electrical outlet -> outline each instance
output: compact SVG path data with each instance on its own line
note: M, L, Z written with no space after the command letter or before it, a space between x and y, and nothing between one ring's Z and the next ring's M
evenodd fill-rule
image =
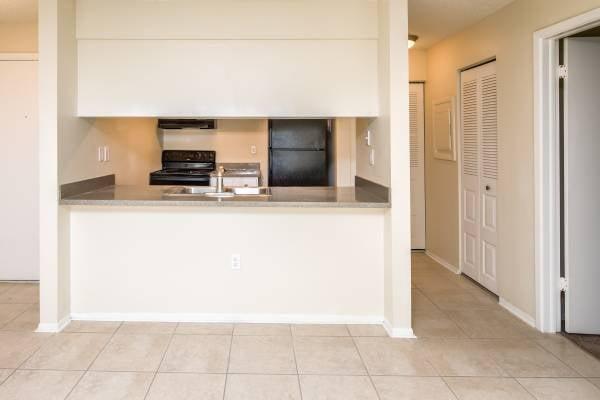
M250 148L250 152L252 155L256 155L257 153L257 147L254 145L253 144Z
M108 146L104 146L103 150L104 154L104 161L106 162L110 161L110 148Z
M97 152L97 158L98 162L103 162L104 160L104 154L103 147L98 147Z
M371 149L369 158L369 162L371 166L374 166L375 164L375 149Z
M367 146L371 146L372 144L372 135L371 130L367 130L367 134L365 138L366 144Z
M239 254L235 254L231 256L231 269L234 270L240 270L241 268L241 257Z

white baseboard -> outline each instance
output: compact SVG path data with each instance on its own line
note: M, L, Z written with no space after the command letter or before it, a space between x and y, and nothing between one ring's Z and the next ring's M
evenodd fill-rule
M109 321L146 322L187 322L210 323L276 323L299 324L356 324L381 325L384 319L380 316L313 315L289 314L201 314L179 313L74 313L70 315L72 320L87 321Z
M531 316L522 310L512 304L503 298L501 296L499 299L499 305L524 322L531 327L536 328L535 318Z
M416 337L413 332L412 328L394 328L389 321L385 320L383 322L383 326L386 331L391 338L398 338L415 339Z
M66 316L57 323L40 323L37 328L36 332L41 333L58 333L62 331L71 321L71 316Z
M427 250L426 249L425 254L441 265L455 274L460 274L460 270L456 267L442 258L435 254L430 252L431 251Z

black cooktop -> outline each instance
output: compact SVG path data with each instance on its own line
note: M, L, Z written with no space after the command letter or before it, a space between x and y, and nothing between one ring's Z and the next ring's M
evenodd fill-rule
M150 185L175 185L198 186L210 186L210 173L215 170L216 160L216 153L212 151L167 150L162 152L162 170L150 173Z

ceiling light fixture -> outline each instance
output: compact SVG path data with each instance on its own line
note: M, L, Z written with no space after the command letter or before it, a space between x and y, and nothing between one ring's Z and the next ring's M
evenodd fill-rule
M408 37L408 47L409 49L413 47L418 39L418 37L417 35L409 34Z

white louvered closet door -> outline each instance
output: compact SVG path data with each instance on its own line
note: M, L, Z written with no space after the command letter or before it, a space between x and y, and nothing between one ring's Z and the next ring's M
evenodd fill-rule
M497 194L496 190L498 169L497 86L496 63L492 62L463 72L461 74L462 162L462 186L461 191L462 213L462 258L462 271L491 291L497 293Z
M409 109L410 131L410 156L411 178L411 246L413 250L421 250L425 249L425 226L426 222L425 218L425 171L424 148L424 84L410 84L409 89Z

